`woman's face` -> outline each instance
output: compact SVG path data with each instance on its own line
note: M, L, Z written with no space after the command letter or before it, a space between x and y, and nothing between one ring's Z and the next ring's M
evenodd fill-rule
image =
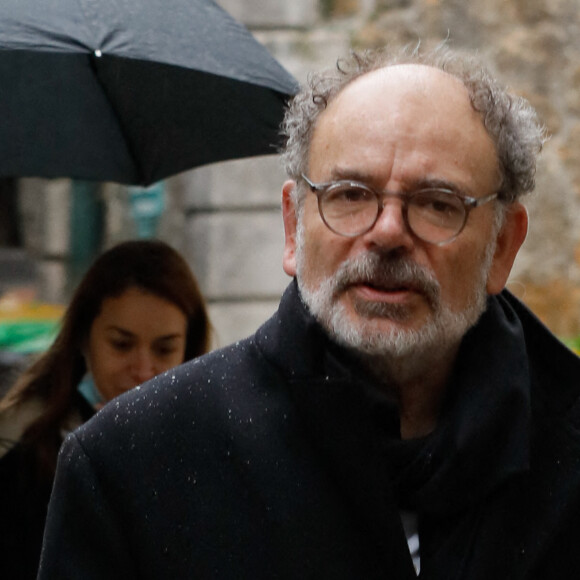
M181 309L171 302L137 287L131 287L118 297L111 297L104 300L99 313L91 326L88 343L85 353L88 368L98 391L107 401L159 374L183 362L186 346L187 318Z

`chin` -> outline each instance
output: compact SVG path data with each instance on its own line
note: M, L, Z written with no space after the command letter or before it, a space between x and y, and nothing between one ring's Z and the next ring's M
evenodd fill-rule
M392 309L392 305L368 303L364 306L365 313L361 315L360 308L350 309L342 302L335 302L332 308L326 311L319 319L334 340L349 348L373 356L386 356L398 358L419 357L436 348L440 351L448 347L456 346L470 327L474 325L482 312L480 308L457 313L444 306L423 316L417 314L411 315L407 309Z

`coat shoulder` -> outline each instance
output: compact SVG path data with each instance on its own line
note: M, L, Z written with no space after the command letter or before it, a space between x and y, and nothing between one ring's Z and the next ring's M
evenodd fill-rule
M165 437L175 438L178 434L195 433L198 438L207 437L216 429L216 425L242 425L249 421L255 421L266 412L271 413L273 409L286 405L279 373L275 366L264 358L253 337L244 340L207 354L169 370L108 403L100 412L75 432L82 446L88 449L103 446L117 445L123 448L137 444L158 446Z

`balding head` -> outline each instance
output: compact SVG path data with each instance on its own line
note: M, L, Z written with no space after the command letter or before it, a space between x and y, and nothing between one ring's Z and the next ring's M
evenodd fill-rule
M297 180L302 172L307 172L310 142L319 117L326 108L343 90L360 77L378 69L393 67L391 73L398 66L414 65L431 67L456 78L464 87L473 108L481 118L497 152L502 183L501 187L502 199L511 202L533 189L536 159L545 138L544 129L540 126L535 112L524 99L509 93L479 62L442 46L431 52L408 51L408 49L371 51L361 54L353 54L348 58L339 60L336 70L329 70L310 76L309 83L293 100L288 108L282 128L287 140L281 156L290 179Z

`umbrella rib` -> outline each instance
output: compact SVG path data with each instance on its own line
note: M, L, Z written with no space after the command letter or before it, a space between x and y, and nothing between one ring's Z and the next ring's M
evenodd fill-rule
M123 123L123 120L117 109L106 84L102 78L99 69L99 62L104 62L104 59L122 58L102 54L98 55L94 52L89 55L90 60L90 64L94 72L94 75L109 105L112 114L116 120L128 154L136 171L136 175L137 181L135 183L146 185L146 180L145 171L138 161L138 157L131 142L128 138L126 129Z

